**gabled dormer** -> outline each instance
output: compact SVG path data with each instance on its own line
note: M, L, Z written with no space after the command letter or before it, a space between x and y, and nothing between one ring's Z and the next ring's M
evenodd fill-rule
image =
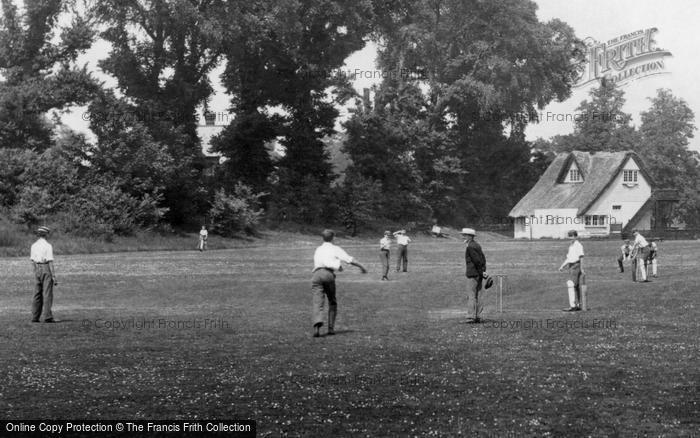
M641 177L640 172L640 168L632 157L629 157L624 164L622 170L622 184L629 187L637 186Z
M579 184L583 182L583 172L581 172L581 169L575 159L569 160L568 166L563 167L566 169L566 173L564 173L562 182L565 184Z
M570 165L568 170L565 176L564 183L583 183L583 175L576 161L574 159Z
M556 180L558 184L578 184L583 183L586 176L583 171L582 167L577 158L575 153L569 153L566 159L560 169Z

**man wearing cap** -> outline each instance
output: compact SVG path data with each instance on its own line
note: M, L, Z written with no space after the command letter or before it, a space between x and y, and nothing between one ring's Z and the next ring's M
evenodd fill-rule
M563 310L571 312L581 310L581 292L580 288L581 282L581 277L583 273L582 262L584 255L583 247L578 240L578 234L576 230L570 230L567 236L571 239L566 258L559 269L560 273L566 267L568 268L569 278L567 281L567 289L569 300L569 308Z
M335 283L335 271L342 271L341 261L355 266L359 268L364 275L368 271L357 261L350 256L340 247L332 244L335 235L333 231L326 229L322 234L324 243L315 250L314 257L314 266L312 278L312 297L314 332L313 337L320 337L319 329L323 324L323 310L325 299L327 296L329 306L328 315L328 335L334 335L334 323L336 318L337 312L336 290Z
M399 272L402 266L403 272L407 272L407 249L408 245L411 240L406 234L405 230L399 230L394 233L398 246L398 254L396 271Z
M33 322L39 322L43 311L44 322L51 323L55 322L51 310L53 298L53 286L58 284L54 273L52 245L46 239L50 230L46 227L42 226L37 229L38 239L31 247L30 256L33 265L36 282L32 306Z
M380 239L380 261L382 265L382 281L387 280L388 282L389 263L390 257L391 235L391 231L385 231L382 239Z
M463 228L461 234L465 239L466 247L465 256L467 284L467 313L468 311L467 323L479 323L482 307L479 301L479 292L481 291L486 269L486 260L481 247L474 239L476 234L474 229L468 228Z

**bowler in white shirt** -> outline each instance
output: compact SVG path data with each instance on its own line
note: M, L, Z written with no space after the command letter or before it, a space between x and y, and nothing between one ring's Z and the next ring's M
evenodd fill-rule
M328 298L328 335L334 335L334 325L337 313L337 301L336 296L335 273L342 271L341 262L353 265L359 268L364 275L368 272L360 263L350 256L341 248L332 243L335 235L334 231L327 229L322 234L324 243L315 250L314 257L314 266L312 278L312 308L314 328L314 337L320 337L319 330L323 324L325 299Z

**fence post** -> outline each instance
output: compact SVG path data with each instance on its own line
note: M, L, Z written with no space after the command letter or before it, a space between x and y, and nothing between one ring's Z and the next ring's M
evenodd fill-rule
M503 300L502 296L503 290L503 277L504 276L500 275L498 276L499 282L499 297L498 301L499 313L503 313Z

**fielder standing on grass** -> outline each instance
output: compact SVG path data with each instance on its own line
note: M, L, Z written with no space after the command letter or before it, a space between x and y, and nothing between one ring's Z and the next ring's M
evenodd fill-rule
M388 277L390 258L391 235L391 231L385 231L382 239L380 239L380 261L382 265L382 276L381 280L384 281L384 280L389 281Z
M340 247L332 244L335 234L333 230L325 229L322 234L324 243L315 250L314 257L314 266L312 280L312 297L314 332L313 337L320 337L319 329L323 324L323 310L326 296L328 300L328 335L334 335L334 325L337 313L337 307L335 277L335 271L342 271L341 261L358 267L364 275L368 271L357 261L350 256Z
M398 250L397 263L396 271L398 272L402 269L403 272L407 272L407 251L408 245L411 240L406 234L405 230L399 230L394 233L398 246Z
M202 227L199 234L199 243L198 248L200 252L206 250L207 246L208 232L205 225L202 225Z
M567 289L569 300L569 308L564 310L569 312L581 310L581 278L584 273L582 265L582 261L584 256L584 252L583 247L578 240L578 233L574 230L568 231L568 237L572 239L568 249L566 258L559 269L560 273L566 266L568 269L569 278L567 281Z
M32 306L32 322L40 322L43 313L44 322L49 323L55 323L51 309L53 300L53 286L58 284L56 280L53 262L54 261L52 245L46 239L50 231L47 227L43 226L37 229L38 239L31 247L30 256L33 265L35 278L35 291Z
M465 240L466 245L465 256L467 284L467 323L480 323L480 315L483 309L482 305L479 302L479 294L482 289L483 284L483 280L486 275L486 260L481 247L475 240L475 230L470 228L463 228L461 233Z

